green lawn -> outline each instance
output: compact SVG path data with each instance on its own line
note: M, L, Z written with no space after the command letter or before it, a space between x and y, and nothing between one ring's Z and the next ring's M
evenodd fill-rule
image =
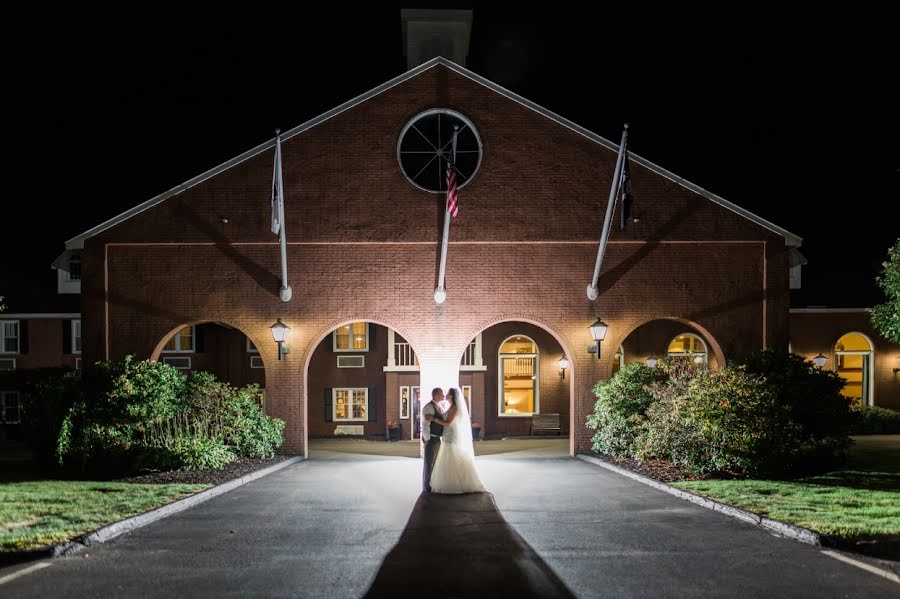
M821 533L846 538L862 538L886 535L900 535L900 435L855 436L857 444L851 451L850 461L844 469L820 475L790 481L772 480L719 480L689 481L674 483L676 487L694 492L780 520L816 530Z
M70 481L29 481L0 484L0 551L33 548L59 543L86 532L160 506L209 487L211 485L177 484L160 485Z

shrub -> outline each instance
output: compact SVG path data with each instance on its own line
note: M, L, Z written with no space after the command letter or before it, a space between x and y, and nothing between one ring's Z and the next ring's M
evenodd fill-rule
M84 464L101 455L107 456L126 453L138 439L147 422L171 416L177 412L184 387L184 375L176 369L163 363L146 361L135 361L129 356L120 362L99 362L82 372L82 394L71 407L62 424L57 446L57 454L61 464L68 458L77 456Z
M178 370L162 363L138 362L128 357L121 362L102 362L84 372L83 391L72 404L62 422L57 440L57 453L60 463L79 458L83 468L91 462L113 464L119 461L130 461L132 467L159 469L184 468L218 468L240 456L269 458L283 441L284 422L264 415L257 400L258 387L235 388L204 372L193 372L187 377Z
M852 423L850 400L841 394L845 381L835 372L818 368L815 364L799 355L772 349L766 349L749 355L738 362L745 367L747 373L765 377L766 384L779 403L789 408L790 419L798 428L799 442L805 451L823 465L841 459L852 444L848 435Z
M900 412L876 406L867 406L852 410L852 417L851 434L857 435L878 434L900 434Z
M740 367L728 367L715 370L695 368L681 360L660 362L656 367L667 375L666 380L648 387L653 399L635 442L636 454L640 459L663 458L683 468L700 474L754 475L776 471L791 463L798 449L796 441L797 427L790 422L789 410L780 403L761 377L748 374Z
M215 424L217 434L221 435L226 445L231 446L239 456L245 457L268 458L272 457L276 448L283 443L284 422L270 417L264 414L258 401L259 391L258 386L252 385L242 388L237 388L217 380L213 375L205 372L192 372L188 379L187 386L187 402L190 410L200 418Z
M626 366L620 370L609 380L598 382L592 390L597 399L593 414L588 417L587 426L596 431L592 439L592 446L595 451L617 456L632 456L635 450L634 443L645 417L645 412L654 400L648 390L648 386L665 380L666 375L663 371L648 367L642 363L636 362Z

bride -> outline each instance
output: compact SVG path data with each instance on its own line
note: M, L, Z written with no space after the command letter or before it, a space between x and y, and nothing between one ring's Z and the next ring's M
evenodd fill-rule
M452 404L445 419L435 418L434 421L444 426L440 448L434 464L431 480L432 492L446 494L486 492L475 467L471 422L466 403L454 387L447 392L447 398Z

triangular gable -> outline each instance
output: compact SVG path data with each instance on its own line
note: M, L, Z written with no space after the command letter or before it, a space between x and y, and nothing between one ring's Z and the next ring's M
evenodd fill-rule
M288 131L281 136L284 141L324 122L436 66L442 66L487 88L561 125L614 152L618 152L618 145L524 98L481 76L442 57L437 57L419 66ZM90 229L66 242L66 250L82 249L85 240L102 232L160 203L261 153L274 148L275 142L273 138L246 152L120 214ZM688 181L629 151L629 157L637 164L690 190L783 237L787 247L799 247L802 243L802 238Z

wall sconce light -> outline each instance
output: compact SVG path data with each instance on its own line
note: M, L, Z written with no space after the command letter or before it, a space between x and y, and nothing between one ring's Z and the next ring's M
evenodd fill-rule
M894 368L893 369L893 373L896 374L899 372L900 372L900 367L896 367ZM898 361L900 361L900 356L897 357Z
M608 330L608 325L598 318L589 328L592 337L596 342L596 346L590 350L590 353L596 353L599 360L601 356L600 346L605 337Z
M658 360L653 354L646 359L646 362L647 366L651 368L655 368L658 362Z
M565 356L563 356L558 363L560 370L560 377L564 379L565 377L565 370L569 367L569 362Z
M825 365L827 361L827 357L820 353L818 355L813 358L813 361L818 368L822 368Z
M276 323L270 326L272 332L273 338L278 345L278 360L281 361L286 353L289 353L289 349L283 345L290 327L284 324L280 318L278 318Z

